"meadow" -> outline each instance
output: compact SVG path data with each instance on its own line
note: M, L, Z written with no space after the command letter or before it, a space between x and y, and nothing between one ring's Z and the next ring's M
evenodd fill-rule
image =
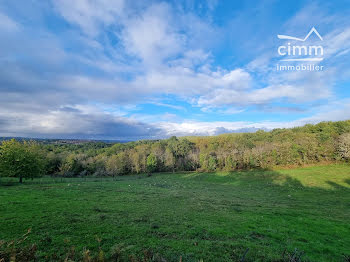
M143 175L130 175L113 178L55 178L45 177L32 180L25 180L23 184L19 184L16 179L0 178L0 239L6 241L20 238L31 227L31 232L26 240L18 245L36 244L38 261L59 261L85 253L98 254L106 261L135 261L150 258L156 261L334 261L349 261L350 255L350 164L333 164L329 165L280 170L260 170L208 173L158 173L151 176Z

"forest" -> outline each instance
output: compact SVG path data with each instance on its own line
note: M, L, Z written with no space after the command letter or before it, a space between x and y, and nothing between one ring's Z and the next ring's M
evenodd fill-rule
M22 178L31 178L43 175L70 177L97 176L117 176L142 173L196 171L201 172L228 171L254 169L265 169L277 167L290 167L321 163L329 163L350 160L350 120L334 122L324 122L314 125L309 124L304 126L287 129L275 129L268 132L261 130L254 133L235 133L206 137L173 137L161 140L146 140L124 143L89 142L81 143L49 143L31 141L3 140L0 149L0 168L2 176L10 176ZM26 165L28 169L16 167L19 165ZM24 170L22 174L14 171Z

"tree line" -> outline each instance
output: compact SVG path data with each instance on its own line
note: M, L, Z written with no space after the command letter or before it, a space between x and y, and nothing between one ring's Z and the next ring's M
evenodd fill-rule
M7 176L18 177L21 182L23 178L30 178L45 175L72 177L77 176L118 176L128 174L137 174L159 172L201 171L211 172L218 171L231 171L243 169L266 168L312 164L322 162L350 161L350 120L335 122L324 122L314 125L308 125L287 129L275 129L268 132L260 130L254 133L237 133L206 137L173 137L162 140L148 140L125 143L87 143L83 145L51 144L29 141L21 141L11 140L2 142L0 146L0 176Z

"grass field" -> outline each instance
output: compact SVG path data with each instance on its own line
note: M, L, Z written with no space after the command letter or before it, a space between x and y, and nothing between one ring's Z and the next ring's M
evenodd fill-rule
M130 254L142 257L145 250L158 253L168 261L188 261L239 261L247 250L244 261L282 261L283 254L293 254L295 249L303 253L302 261L344 261L350 254L350 165L329 165L288 170L235 172L231 173L210 173L156 174L150 177L144 176L129 176L119 177L114 181L110 179L56 179L46 178L28 181L21 185L17 183L9 183L3 178L0 187L0 239L7 240L18 238L32 227L32 232L26 242L37 243L40 260L51 260L65 254L73 245L78 253L85 248L95 252L101 247L107 258L113 250L119 250L125 258Z

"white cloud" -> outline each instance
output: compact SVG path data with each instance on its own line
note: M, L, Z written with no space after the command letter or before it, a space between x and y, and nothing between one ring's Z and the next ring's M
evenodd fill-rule
M117 79L95 80L90 78L86 85L80 85L76 80L71 83L93 89L98 85L101 92L105 91L109 98L113 89L118 96L119 100L137 101L140 95L171 94L178 96L193 104L207 109L211 107L259 105L272 103L279 99L299 103L327 98L331 96L331 87L330 74L295 73L275 74L271 68L265 65L265 70L259 70L267 82L263 84L257 82L252 75L265 62L268 66L271 62L271 57L264 55L248 64L247 69L237 68L230 71L212 68L210 53L201 49L202 44L198 46L198 39L203 40L205 33L212 34L212 26L190 13L176 13L170 5L163 3L150 5L144 9L139 9L133 13L127 12L127 6L120 3L116 9L106 10L104 2L101 2L101 10L95 12L96 1L80 1L68 10L67 2L63 0L58 2L60 12L69 22L87 26L88 30L93 23L95 30L100 25L116 24L119 28L115 33L123 45L122 51L126 51L126 55L131 55L141 59L141 63L134 67L133 72L139 71L135 78L128 82ZM118 61L102 60L96 60L95 65L108 72L125 69L125 64L117 65ZM296 25L298 21L303 21L303 16L318 7L316 6L303 9L290 20L285 27ZM112 19L111 13L115 12L120 19ZM93 65L95 59L87 62ZM119 13L122 8L125 14ZM82 78L75 76L75 80Z
M124 0L115 0L111 1L107 0L78 0L74 1L68 0L56 0L52 1L55 7L62 16L70 22L77 25L82 28L83 31L88 34L94 36L98 34L100 30L100 26L107 26L112 24L122 15L124 6Z
M20 25L12 19L6 15L0 12L0 30L4 32L15 32L19 30L20 29Z
M125 48L129 53L137 56L143 60L148 66L151 64L163 62L163 60L171 56L176 55L183 51L185 36L179 33L174 23L171 11L169 10L169 6L165 4L159 4L157 5L153 5L148 8L139 16L128 19L124 24L124 29L122 30L121 37Z
M241 132L253 132L259 129L270 130L277 128L290 128L300 126L307 124L315 124L324 121L340 121L350 119L350 100L343 100L341 101L337 101L322 107L320 112L308 117L301 118L293 121L258 121L254 122L246 121L221 121L203 122L190 120L179 122L162 122L155 124L162 129L166 137L173 136L207 136L216 135L224 133Z
M0 13L0 36L4 36L0 44L1 64L0 81L0 128L3 134L11 130L17 134L33 134L94 135L99 136L104 132L111 136L103 126L108 127L119 135L117 126L135 128L140 136L153 136L146 130L152 130L157 134L163 136L174 134L216 134L240 129L269 128L289 126L331 118L331 114L323 112L291 123L275 122L204 122L184 120L172 114L152 115L131 115L122 107L148 103L185 112L184 108L173 103L166 103L160 98L168 95L187 102L203 111L221 114L238 114L253 106L263 109L282 111L281 102L287 108L305 104L322 101L326 103L335 99L332 89L342 71L349 71L346 63L350 48L350 30L347 22L342 20L338 28L324 35L326 59L329 64L327 71L321 73L299 72L275 72L273 67L276 57L274 46L260 46L256 41L256 50L270 50L246 64L233 58L232 64L220 69L213 53L213 42L222 40L222 29L215 26L207 19L165 3L135 3L120 1L96 0L52 1L57 13L73 26L62 33L53 34L44 26L38 29L26 24L21 24L4 14ZM306 18L320 8L315 5L303 9L282 27L283 33L308 31ZM337 120L349 116L345 107L338 110L330 108ZM334 17L328 17L323 13L318 13L317 18L328 23L334 23ZM90 103L104 105L87 111ZM143 119L154 123L148 125L136 119ZM134 3L138 8L129 8Z

